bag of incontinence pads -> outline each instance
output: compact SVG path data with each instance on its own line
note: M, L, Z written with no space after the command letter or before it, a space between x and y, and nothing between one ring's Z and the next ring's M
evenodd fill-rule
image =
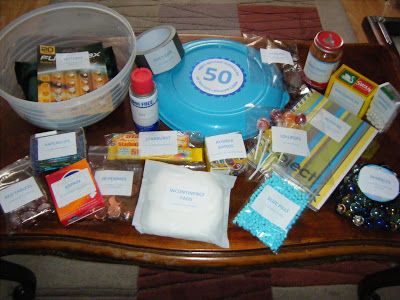
M235 182L236 177L222 174L199 171L193 171L181 166L172 165L162 162L146 160L140 193L132 224L141 233L212 243L225 248L230 247L227 234L230 194Z

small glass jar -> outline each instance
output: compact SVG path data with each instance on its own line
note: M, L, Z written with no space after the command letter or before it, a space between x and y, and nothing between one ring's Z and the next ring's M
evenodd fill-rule
M343 39L337 33L330 31L321 31L315 36L313 44L310 47L304 68L304 82L311 87L320 91L325 90L329 81L331 75L338 66L342 56Z

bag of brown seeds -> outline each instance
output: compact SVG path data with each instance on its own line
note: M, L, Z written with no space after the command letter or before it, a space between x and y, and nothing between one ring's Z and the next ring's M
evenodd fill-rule
M6 225L10 231L13 231L27 225L34 225L38 224L38 217L52 213L54 213L54 207L46 192L45 186L41 178L35 174L29 157L24 157L9 165L0 170L0 203L1 209L5 217Z
M136 205L140 189L143 171L143 161L121 160L107 160L107 147L101 146L89 146L88 157L89 163L94 173L95 179L106 205L104 209L96 213L94 217L99 220L121 220L131 222Z

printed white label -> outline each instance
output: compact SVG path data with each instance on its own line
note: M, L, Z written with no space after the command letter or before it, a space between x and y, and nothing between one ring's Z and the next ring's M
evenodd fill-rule
M247 156L245 147L242 135L238 133L231 133L229 134L224 134L215 136L207 137L205 138L205 142L209 161L214 161L226 159L237 158L246 158Z
M340 84L336 82L335 82L332 87L331 91L329 95L329 99L333 101L339 105L346 110L350 112L356 116L359 112L364 102L363 98L360 96L352 92Z
M360 171L358 179L358 184L362 192L368 197L376 201L383 202L390 201L394 199L398 196L399 192L399 182L397 178L394 173L382 167L375 165L368 165L363 167Z
M83 52L67 53L56 53L56 69L59 71L71 70L80 69L89 69L90 67L89 51L84 51Z
M139 132L139 156L145 156L168 155L174 155L178 153L177 132L175 131L156 131L152 132Z
M196 65L192 72L192 80L196 87L207 94L221 96L232 94L242 87L244 80L244 75L240 67L234 63L226 59L213 58L215 59L208 59L201 62Z
M171 69L181 61L181 58L177 49L172 39L168 44L150 53L144 55L151 69L154 74L158 74L162 73Z
M396 111L396 105L382 90L378 90L377 94L375 95L370 107L370 112L376 114L378 118L382 119L383 122L386 123Z
M318 83L327 83L333 71L337 67L338 63L338 62L331 63L323 62L317 59L309 52L306 61L304 68L304 72L307 77L309 79Z
M310 121L311 124L316 128L337 142L340 143L343 138L344 138L351 128L351 126L331 113L324 109L320 109Z
M29 178L14 184L0 191L0 204L5 214L15 210L24 205L30 202L39 198L43 197L43 194L38 185L36 181L33 177L29 177Z
M153 125L158 122L159 117L159 113L157 97L158 97L157 91L156 89L152 96L144 98L135 97L130 90L130 98L131 110L134 123L139 126L144 127L148 127Z
M133 171L111 170L100 170L95 172L95 179L99 187L101 194L104 195L131 196L132 192L132 188L134 172Z
M295 129L291 128L272 126L272 152L281 152L286 153L303 156L309 156L309 150L307 138L307 132L303 130Z
M166 185L164 201L164 205L166 209L187 212L195 210L202 210L206 206L209 197L208 192L208 188L196 185L180 185L171 183Z
M51 184L56 203L60 208L64 207L73 202L87 195L94 197L96 192L96 188L93 181L91 177L88 169L84 169L63 178L55 183Z
M57 134L57 133L56 129L55 131L49 131L35 134L35 136L34 134L35 138L38 138L48 136Z
M76 135L75 131L69 133L61 134L42 137L37 140L38 146L38 161L77 154Z
M266 186L262 192L260 193L252 204L251 207L263 217L282 229L286 231L288 226L295 216L299 210L300 206L293 202L277 191L270 186Z
M280 49L260 49L261 57L263 63L271 64L272 63L280 63L285 64L294 65L293 59L290 53L290 52Z

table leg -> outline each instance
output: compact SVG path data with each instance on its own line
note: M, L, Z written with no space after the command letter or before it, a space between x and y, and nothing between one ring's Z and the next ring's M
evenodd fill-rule
M377 289L385 287L394 286L400 285L400 266L396 266L387 270L367 275L361 281L358 286L358 296L360 300L378 300L381 298L375 292Z
M17 300L22 300L33 299L35 298L36 282L36 278L34 273L26 267L7 261L0 258L0 279L13 281L21 283L13 290L13 298Z

